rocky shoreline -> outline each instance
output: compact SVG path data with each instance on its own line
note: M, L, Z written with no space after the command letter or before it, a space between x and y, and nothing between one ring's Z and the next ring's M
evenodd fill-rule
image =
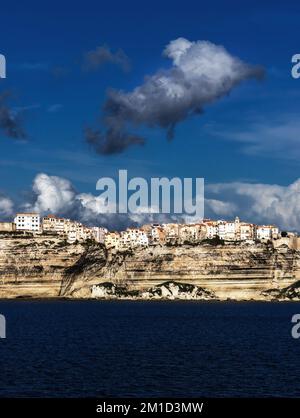
M186 300L209 301L222 301L215 294L215 293L203 288L197 286L169 281L144 291L130 290L126 287L116 285L111 282L107 282L92 286L91 299L110 300ZM300 301L300 281L297 282L283 289L271 289L261 292L265 299L259 299L259 301L273 302L276 301L280 302L289 301ZM229 299L228 297L227 301L235 301L235 299ZM257 300L249 299L253 302ZM249 301L249 300L240 300L243 301Z
M184 300L216 300L215 293L194 285L180 283L169 281L146 290L130 290L126 287L114 284L110 282L102 283L92 286L92 290L91 297L98 299L132 299L155 300L164 299L173 300L177 299Z

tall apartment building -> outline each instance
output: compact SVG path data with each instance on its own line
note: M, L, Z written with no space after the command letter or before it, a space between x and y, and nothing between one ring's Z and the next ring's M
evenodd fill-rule
M37 213L34 212L30 213L17 213L15 219L14 217L14 222L16 225L16 230L22 231L35 232L40 232L41 227L40 220L40 215Z

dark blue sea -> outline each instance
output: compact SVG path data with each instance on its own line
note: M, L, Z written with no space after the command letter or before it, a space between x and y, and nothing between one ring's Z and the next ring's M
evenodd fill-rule
M86 301L35 301L16 300L12 301L0 301L0 312L7 317L7 339L0 339L0 397L179 397L233 397L300 396L300 339L291 338L291 316L300 312L300 304L294 303L172 302Z

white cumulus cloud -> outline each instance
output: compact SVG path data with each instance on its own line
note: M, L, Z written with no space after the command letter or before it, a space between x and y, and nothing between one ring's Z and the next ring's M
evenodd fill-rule
M199 220L192 216L168 214L155 214L151 208L142 208L138 213L130 214L107 213L104 199L98 193L79 193L69 180L59 177L42 173L37 175L33 182L31 200L21 205L14 204L12 200L5 196L0 196L0 216L5 219L11 217L15 210L34 210L39 212L43 215L50 212L59 216L63 216L78 220L89 225L102 225L112 229L124 229L129 226L139 225L151 222L193 222ZM300 231L300 178L287 186L272 184L238 182L226 183L207 184L205 190L205 217L232 219L235 215L246 221L254 222L258 224L271 223L277 224L283 230L291 230Z
M36 199L32 205L32 209L39 212L43 213L47 212L58 213L65 213L70 211L73 209L76 193L70 181L56 176L50 176L46 174L41 173L36 176L33 183L33 191L36 197Z
M207 193L222 201L227 205L229 203L235 204L235 214L254 222L261 223L273 223L277 224L283 229L287 229L300 231L300 179L298 179L287 186L283 186L274 184L248 183L239 182L229 183L221 183L207 186ZM213 213L218 214L220 203L215 206L211 205Z
M9 198L4 196L0 196L0 216L4 218L6 218L11 215L13 214L14 205L12 200Z

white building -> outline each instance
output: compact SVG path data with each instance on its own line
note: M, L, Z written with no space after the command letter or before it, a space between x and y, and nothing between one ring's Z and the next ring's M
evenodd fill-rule
M215 238L218 234L219 229L217 223L213 221L204 221L206 226L206 238L210 239Z
M149 245L149 239L147 235L147 233L140 229L129 228L125 231L122 231L120 235L120 248L124 248L124 249L128 248L145 247Z
M240 223L240 240L242 241L253 240L255 235L255 227L253 224L247 223Z
M240 239L240 221L238 217L236 217L234 221L225 221L221 220L217 221L217 235L218 235L220 239L222 239L226 241L235 241Z
M259 240L268 240L273 238L277 238L279 232L278 228L273 225L260 225L262 226L257 226L256 233L256 238Z
M226 238L226 222L224 221L218 221L217 228L217 234L219 238L225 240Z
M178 242L180 238L180 225L176 223L165 223L167 224L162 224L162 226L165 236L165 242L171 244L173 244L178 243Z
M93 239L94 237L92 228L87 227L84 225L78 222L70 221L65 228L66 233L67 235L67 239L69 243L73 243L77 241L80 242L85 241L89 239Z
M275 238L276 240L279 236L279 228L273 225L272 228L271 234L273 239Z
M22 231L35 232L40 232L40 215L37 213L34 212L30 213L17 213L15 219L14 217L14 222L16 225L16 230Z
M226 222L225 225L225 238L223 239L230 241L234 241L238 239L239 231L239 227L240 221L239 223L239 218L235 218L237 219L233 222Z
M153 225L151 228L151 234L149 238L150 242L155 245L156 244L164 244L165 242L165 233L162 227L161 226Z

